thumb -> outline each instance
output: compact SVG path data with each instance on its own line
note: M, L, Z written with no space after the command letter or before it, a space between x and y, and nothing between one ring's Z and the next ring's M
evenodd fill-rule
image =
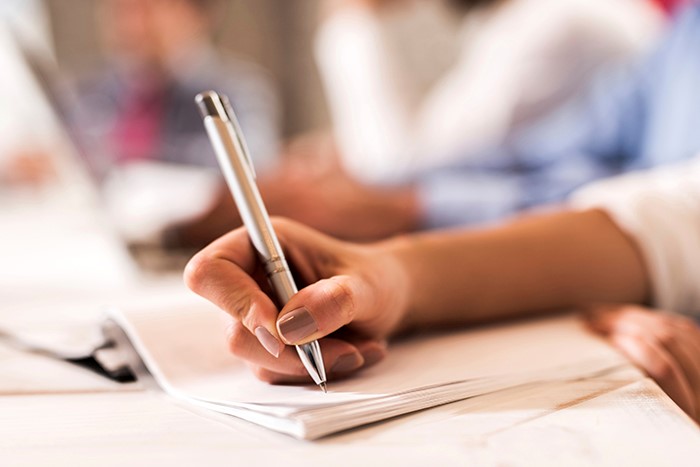
M355 276L340 275L321 280L299 291L284 307L277 319L277 327L280 336L285 343L297 345L307 343L327 335L358 318L362 318L361 314L371 311L372 293L368 284Z

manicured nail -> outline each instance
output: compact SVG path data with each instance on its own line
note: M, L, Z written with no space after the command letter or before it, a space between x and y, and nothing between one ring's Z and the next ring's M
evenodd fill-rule
M267 329L262 326L260 326L255 329L255 334L259 341L262 345L269 353L277 358L279 357L283 344L276 339Z
M364 364L364 360L360 354L354 352L348 354L342 355L336 359L330 370L330 373L346 373L354 370L360 368Z
M278 328L281 335L287 342L294 343L301 341L314 333L318 331L318 326L312 316L306 308L298 308L284 316L278 323Z

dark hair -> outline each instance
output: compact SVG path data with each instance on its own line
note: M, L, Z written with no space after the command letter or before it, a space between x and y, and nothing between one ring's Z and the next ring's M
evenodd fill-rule
M463 10L469 10L482 7L486 7L501 0L448 0L448 3L457 8Z

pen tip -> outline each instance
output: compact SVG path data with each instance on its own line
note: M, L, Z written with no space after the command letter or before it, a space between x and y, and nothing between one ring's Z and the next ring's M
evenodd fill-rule
M319 385L321 389L322 389L324 393L327 393L327 387L326 382L321 382Z

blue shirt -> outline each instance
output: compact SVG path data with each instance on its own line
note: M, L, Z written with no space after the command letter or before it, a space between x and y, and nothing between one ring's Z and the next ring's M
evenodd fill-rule
M668 36L654 54L633 70L600 80L585 97L533 126L512 136L503 146L477 154L462 163L425 174L415 181L425 214L425 226L431 228L492 221L533 206L560 201L576 188L593 180L631 170L646 168L690 158L700 153L700 5L689 7L680 15Z

